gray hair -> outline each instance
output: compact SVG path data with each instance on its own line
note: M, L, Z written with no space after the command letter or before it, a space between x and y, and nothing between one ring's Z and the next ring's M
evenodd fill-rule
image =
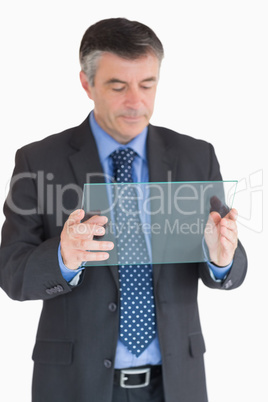
M91 53L81 58L80 63L82 71L85 73L88 79L90 86L94 86L94 81L99 61L101 57L104 52L101 50L93 50Z
M149 53L153 54L159 59L159 67L164 56L164 50L161 42L152 29L145 25L136 21L130 21L124 18L113 18L102 20L93 25L88 28L83 37L81 42L79 55L81 67L88 79L90 85L94 87L94 80L100 58L104 52L109 52L126 59L131 60L137 59Z

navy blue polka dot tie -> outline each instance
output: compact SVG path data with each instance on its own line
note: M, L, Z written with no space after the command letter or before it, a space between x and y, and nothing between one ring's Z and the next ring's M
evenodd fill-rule
M118 186L122 196L114 196L116 201L114 212L114 216L117 229L117 251L119 264L120 300L120 339L125 346L137 357L142 353L155 337L156 333L156 321L153 288L152 266L150 262L145 239L140 219L136 190L133 185ZM132 183L132 164L137 154L130 148L116 150L111 156L113 161L114 171L114 180L118 183Z

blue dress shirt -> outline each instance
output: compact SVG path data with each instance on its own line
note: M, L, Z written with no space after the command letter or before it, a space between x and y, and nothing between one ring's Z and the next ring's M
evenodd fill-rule
M119 143L104 131L97 123L94 116L94 112L91 112L89 119L91 128L97 147L101 164L106 178L106 182L110 182L113 174L113 166L110 154L119 148L130 147L138 154L133 163L133 182L145 183L149 181L149 175L146 148L146 142L148 130L147 126L142 132L126 145L123 145ZM118 341L115 361L115 368L122 368L139 366L152 364L153 365L161 363L161 356L158 338L157 335L155 339L148 347L138 358L130 352L128 350L120 341ZM63 263L60 251L60 246L59 244L58 255L59 263L62 274L67 282L72 282L84 268L83 266L76 270L69 270ZM232 264L223 268L219 268L208 262L210 273L214 280L220 281L226 276L230 269ZM141 219L146 219L145 217L141 217Z

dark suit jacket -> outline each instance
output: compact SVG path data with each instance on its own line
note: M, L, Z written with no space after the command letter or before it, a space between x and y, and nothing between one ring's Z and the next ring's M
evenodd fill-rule
M87 267L81 282L77 287L70 286L62 277L58 262L57 252L62 225L72 210L80 207L83 184L90 178L91 182L103 181L98 153L87 118L81 125L27 146L17 151L12 187L5 206L6 220L4 224L0 257L0 285L11 298L18 300L44 299L34 352L33 402L110 402L113 388L113 365L118 337L119 317L119 295L117 266ZM197 301L198 281L200 277L208 287L222 289L234 289L244 281L247 265L245 253L240 243L235 254L233 266L227 278L221 283L213 281L205 263L154 265L154 283L158 330L163 363L163 377L166 402L206 402L207 398L203 357L205 346L200 325ZM162 128L150 125L148 135L148 154L150 181L167 181L172 171L172 181L197 181L222 180L212 145Z

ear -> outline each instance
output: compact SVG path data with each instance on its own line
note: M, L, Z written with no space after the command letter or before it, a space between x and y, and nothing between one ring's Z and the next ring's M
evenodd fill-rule
M85 71L81 71L80 74L80 81L82 85L83 88L87 94L90 99L92 99L91 91L91 87L88 81L88 79L85 73L83 72Z

